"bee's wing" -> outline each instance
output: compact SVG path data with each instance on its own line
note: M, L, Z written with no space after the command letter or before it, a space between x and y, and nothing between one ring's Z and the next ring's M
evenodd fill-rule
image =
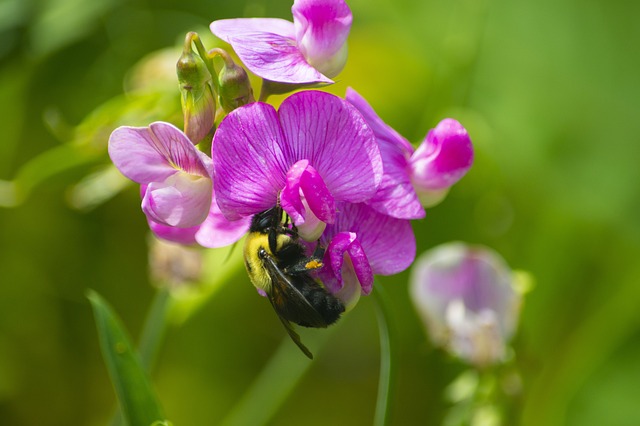
M309 275L297 275L293 277L288 276L278 267L273 258L266 257L264 264L271 278L272 284L268 296L272 303L277 313L285 319L300 324L311 327L325 327L328 325L321 315L309 302L305 297L294 285L291 281L293 279L302 280L306 279L313 280Z
M293 341L302 351L308 358L313 359L313 355L309 349L302 343L300 337L294 329L289 319L306 323L311 325L318 324L317 327L327 327L324 321L316 310L290 281L290 278L285 275L277 266L274 259L269 257L265 260L264 264L271 278L272 282L270 290L267 294L268 298L282 323Z
M291 338L294 342L302 351L309 359L313 359L313 355L309 349L302 343L300 337L297 333L293 328L292 324L278 313L278 316L288 333ZM276 312L278 311L274 304L274 308L276 308Z

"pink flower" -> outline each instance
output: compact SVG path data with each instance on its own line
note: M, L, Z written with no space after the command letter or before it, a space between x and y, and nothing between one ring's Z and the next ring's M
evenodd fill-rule
M425 213L422 205L429 207L440 201L448 189L466 174L473 162L473 145L464 127L454 119L444 119L434 129L430 130L421 145L415 150L407 140L382 121L365 99L352 89L348 87L345 99L360 111L376 136L384 164L384 174L382 183L377 193L368 203L379 212L403 219L416 219L424 217Z
M214 186L218 204L223 214L231 220L255 215L280 203L300 232L302 224L319 220L324 224L336 221L336 202L343 201L356 203L365 201L375 193L382 177L382 165L379 151L373 134L360 115L350 104L333 95L318 91L304 91L293 94L282 103L278 111L270 105L258 102L241 107L231 112L220 124L213 140L212 155L214 166Z
M248 221L242 221L231 223L223 217L213 199L211 172L212 168L211 159L196 148L184 133L169 123L156 122L147 127L120 127L111 134L108 149L111 159L122 174L141 185L142 209L146 216L153 232L161 238L185 244L199 243L208 247L218 247L229 244L240 238L248 228Z
M495 252L485 247L469 246L458 242L441 245L421 255L414 264L410 284L412 300L429 331L431 339L438 345L444 346L457 356L468 362L481 367L498 362L504 359L506 352L506 344L516 330L522 295L514 290L515 276L502 258Z
M232 45L237 54L247 68L260 77L276 82L297 84L318 83L332 83L332 78L339 74L346 62L347 54L346 40L352 23L352 14L344 0L295 0L292 8L293 23L282 19L270 18L249 18L229 19L214 21L211 25L211 30L214 34Z

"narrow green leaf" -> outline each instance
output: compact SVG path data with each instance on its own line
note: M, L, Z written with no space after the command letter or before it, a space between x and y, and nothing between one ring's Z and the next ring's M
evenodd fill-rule
M127 424L134 426L147 426L165 419L160 405L138 354L133 347L120 320L103 298L93 291L89 291L87 295L92 305L96 322L102 353Z

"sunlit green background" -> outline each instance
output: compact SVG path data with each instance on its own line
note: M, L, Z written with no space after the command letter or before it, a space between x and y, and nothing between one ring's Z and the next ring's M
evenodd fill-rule
M502 254L513 268L531 271L537 283L525 302L520 330L513 346L524 386L508 424L537 425L639 425L640 357L640 112L640 24L640 3L620 0L350 0L355 21L349 41L350 61L331 92L341 95L351 85L369 100L382 118L415 143L443 117L454 116L466 126L478 152L473 169L425 219L415 224L419 252L452 239L489 245ZM122 94L126 73L146 55L159 49L179 46L186 31L205 32L213 19L246 16L272 16L290 19L290 1L1 0L0 9L0 179L8 182L21 175L24 197L15 208L0 208L0 423L4 425L104 425L113 413L115 398L100 352L86 290L92 287L112 303L135 339L154 292L147 276L147 230L136 187L130 186L101 205L79 208L72 185L108 163L103 147L114 124L100 116L82 132L74 128L102 103ZM152 377L168 416L176 425L212 425L225 418L286 335L267 302L256 294L241 270L181 324L170 327ZM368 425L372 423L378 374L379 350L374 302L367 298L332 332L323 347L312 347L317 356L307 374L271 419L276 425ZM448 407L441 391L464 367L431 346L408 300L406 273L379 280L391 298L400 355L393 425L439 425ZM35 156L78 138L89 146L77 160L62 149L52 161L29 163ZM180 104L176 81L162 80L168 95L143 108L176 111ZM1 181L0 200L9 205L14 187ZM152 73L142 81L151 84L159 77ZM58 164L60 173L47 169Z

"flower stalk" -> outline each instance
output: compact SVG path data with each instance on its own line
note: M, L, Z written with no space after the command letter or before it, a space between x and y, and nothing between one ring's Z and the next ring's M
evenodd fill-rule
M375 298L380 342L380 369L376 408L374 420L374 426L386 426L391 424L392 404L394 393L397 354L396 351L396 344L393 331L394 327L391 317L392 310L385 290L382 286L377 285L373 293Z

